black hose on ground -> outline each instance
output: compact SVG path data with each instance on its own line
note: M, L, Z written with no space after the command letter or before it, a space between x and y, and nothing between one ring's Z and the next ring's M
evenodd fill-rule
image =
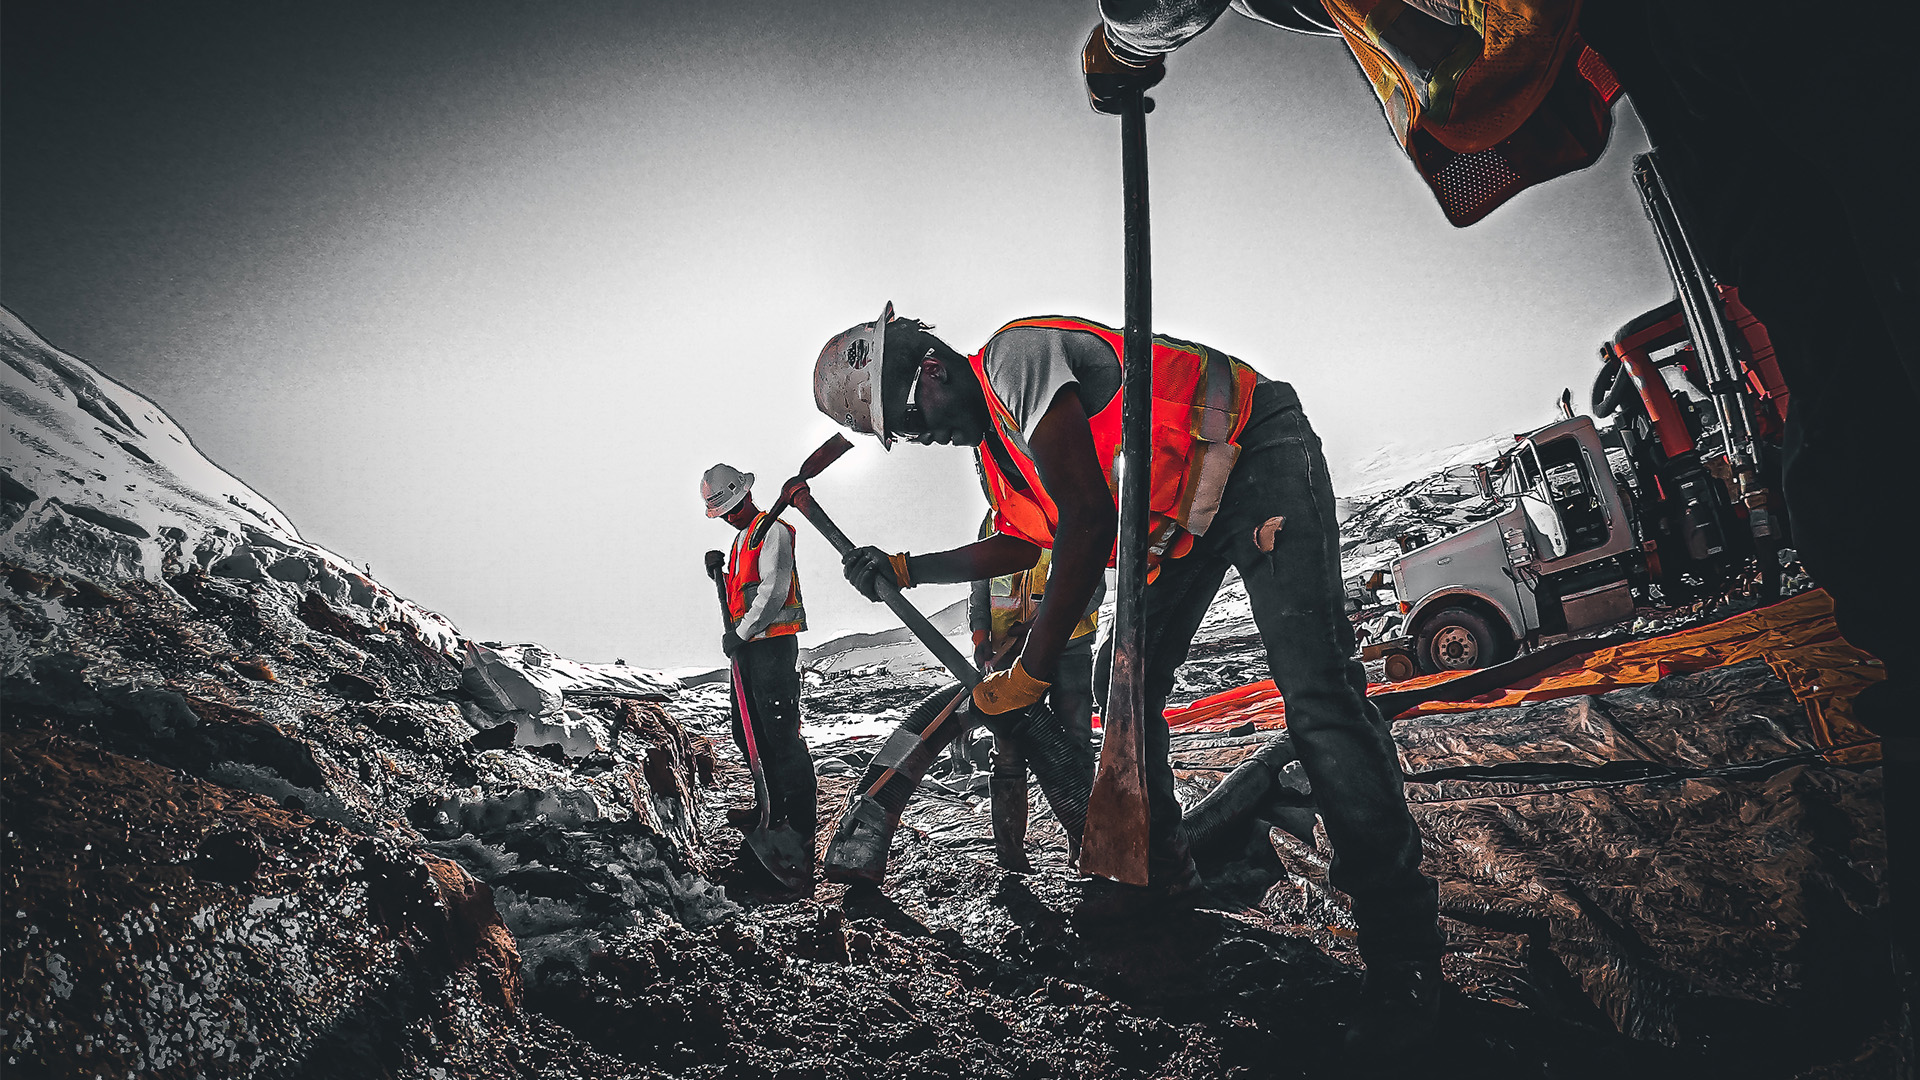
M1044 704L1037 703L1024 710L988 719L988 727L999 737L1009 737L1020 747L1050 806L1066 833L1071 849L1077 853L1085 824L1094 764L1090 747L1071 735Z
M1018 744L1076 852L1085 821L1092 761L1090 749L1070 736L1043 705L986 719L965 701L935 729L934 724L967 688L957 683L936 690L913 708L871 761L835 831L824 865L830 881L881 883L891 840L903 811L936 756L984 718L997 736Z
M1274 788L1280 771L1297 757L1289 732L1281 731L1268 740L1252 755L1245 759L1202 799L1183 813L1182 824L1195 850L1204 850L1220 845L1264 803Z

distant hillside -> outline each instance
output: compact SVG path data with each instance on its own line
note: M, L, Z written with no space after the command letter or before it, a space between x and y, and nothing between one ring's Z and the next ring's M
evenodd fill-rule
M817 646L801 649L800 656L801 667L819 670L838 670L881 663L898 668L931 667L937 662L903 625L888 630L842 635ZM929 620L938 631L961 647L962 653L970 653L970 633L967 625L966 600L960 600L930 615ZM720 667L704 673L680 677L682 685L691 687L725 680L728 668Z
M841 654L887 646L915 642L912 634L903 625L885 631L844 635L817 646L801 650L801 664L815 666ZM968 634L966 600L960 600L929 616L929 620L936 629L948 636Z

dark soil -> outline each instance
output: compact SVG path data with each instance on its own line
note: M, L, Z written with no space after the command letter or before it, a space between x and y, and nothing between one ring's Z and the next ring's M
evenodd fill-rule
M168 591L138 584L110 590L16 570L0 596L15 639L35 642L5 685L4 1050L7 1076L802 1077L1349 1077L1339 1027L1360 986L1350 910L1325 877L1328 855L1304 782L1283 782L1240 837L1209 852L1204 901L1093 927L1074 918L1088 883L1069 873L1057 824L1037 804L1028 876L993 867L982 773L943 759L908 809L883 888L784 897L742 851L724 815L752 798L710 694L667 702L569 699L604 735L592 754L528 745L461 693L459 666L403 632L294 586L184 576ZM1442 1035L1392 1076L1890 1076L1876 770L1833 767L1812 754L1792 696L1763 669L1726 669L1593 699L1401 724L1410 795L1443 890L1449 983ZM833 675L808 690L808 718L911 707L939 679ZM1182 799L1197 799L1263 740L1245 733L1178 737ZM878 738L820 748L822 838ZM1264 675L1251 643L1222 641L1188 666L1195 688Z

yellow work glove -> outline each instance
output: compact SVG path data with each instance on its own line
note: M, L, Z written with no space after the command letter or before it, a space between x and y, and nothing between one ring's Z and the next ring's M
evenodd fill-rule
M1046 693L1052 684L1034 678L1025 670L1020 661L1016 661L1010 669L990 674L975 687L973 696L976 706L986 715L999 715L1032 705Z
M897 587L903 589L912 587L908 567L908 553L902 552L887 556L895 577Z

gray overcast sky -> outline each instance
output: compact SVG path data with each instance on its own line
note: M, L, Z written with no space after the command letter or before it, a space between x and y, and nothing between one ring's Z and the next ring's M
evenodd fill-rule
M50 340L163 404L211 457L276 501L311 538L372 566L379 578L482 638L541 641L573 656L667 666L718 663L716 604L699 555L732 535L700 514L697 476L718 459L758 473L762 500L834 427L811 406L810 367L824 339L892 301L967 352L1010 317L1057 312L1121 321L1118 123L1085 107L1076 68L1093 3L280 3L7 2L0 126L0 298ZM1388 134L1372 96L1339 42L1297 37L1229 15L1174 59L1150 121L1157 329L1219 346L1298 386L1336 470L1387 443L1417 450L1545 423L1563 385L1585 394L1601 339L1670 292L1626 173L1644 139L1624 104L1612 148L1595 168L1528 193L1468 231L1449 228ZM885 456L867 439L814 487L856 540L920 552L969 540L983 510L965 452L911 446ZM830 548L802 523L799 556L815 641L888 621L841 581ZM960 595L951 588L913 594L928 611Z

